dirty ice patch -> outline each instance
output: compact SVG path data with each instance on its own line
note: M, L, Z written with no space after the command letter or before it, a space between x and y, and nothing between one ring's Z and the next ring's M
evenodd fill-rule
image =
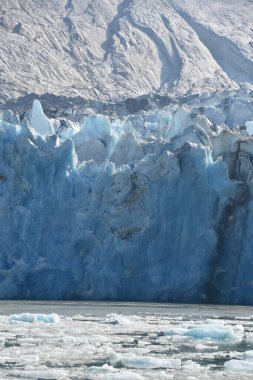
M119 354L112 352L109 357L110 363L113 367L117 367L122 366L126 368L139 369L149 369L162 368L166 368L181 369L181 359L169 359L157 358L149 356L138 356L134 354Z
M54 313L50 314L35 314L27 313L24 313L20 314L14 314L9 316L8 321L11 323L17 323L21 322L32 323L38 322L51 323L56 323L60 322L60 319L58 315Z
M172 328L166 331L164 335L171 336L177 335L181 336L185 336L196 339L209 339L222 342L220 341L228 342L226 341L235 342L240 342L243 337L243 328L240 324L236 326L224 325L221 323L215 323L208 321L205 322L207 323L199 325L191 326L187 328Z

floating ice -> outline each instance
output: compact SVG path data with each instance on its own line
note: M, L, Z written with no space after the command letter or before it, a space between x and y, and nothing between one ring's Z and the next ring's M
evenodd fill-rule
M9 316L9 322L11 323L24 322L33 323L37 322L52 323L56 323L60 322L60 319L58 315L54 313L52 314L38 314L25 313L21 314L14 314Z
M218 350L219 347L217 346L206 345L200 344L196 344L196 346L195 346L198 351L207 350Z
M224 363L224 368L228 370L237 371L252 372L253 374L253 352L251 349L250 351L246 351L241 353L233 353L233 356L235 356L235 359L233 359Z
M198 339L204 339L209 338L214 340L235 341L241 341L243 337L235 333L232 327L228 326L223 326L217 325L213 324L215 325L207 325L209 326L204 325L197 327L188 329L185 333L185 335Z
M189 326L188 328L172 328L165 331L165 335L172 336L176 335L190 337L196 339L211 339L217 341L231 341L238 342L242 340L243 334L243 326L238 327L238 326L233 327L228 325L224 325L220 323L209 323L211 322L205 324L193 326Z
M142 320L142 318L138 316L135 315L131 316L125 316L120 314L110 313L112 314L107 314L106 317L105 323L110 324L133 324L134 322L138 322Z
M247 344L253 344L253 333L247 333L246 336L246 340Z
M57 370L45 368L40 368L42 369L34 370L27 369L21 370L15 370L10 372L10 376L16 378L37 379L41 379L54 380L57 378L64 379L68 379L68 377L66 371L62 370Z
M134 354L118 354L114 352L110 354L110 364L115 367L116 365L116 367L120 365L127 368L134 368L138 369L142 368L146 369L161 368L181 368L181 360L179 359L169 359L157 358L149 356L138 356Z
M119 371L113 367L108 365L109 364L104 364L104 365L100 367L96 366L92 366L89 368L91 372L92 371L93 371L97 373L106 373L110 372L110 373Z
M226 370L235 371L241 372L244 373L246 372L253 373L253 361L251 360L238 360L234 359L224 363L224 367Z
M146 379L142 376L131 371L119 371L115 373L103 374L96 374L96 375L95 379L102 380L140 380L144 380Z
M104 380L112 380L110 379L117 380L136 380L153 379L154 375L148 371L149 370L145 371L145 375L137 373L134 371L127 370L123 368L118 369L113 367L106 364L101 367L99 367L93 366L88 369L92 372L90 372L89 378L93 379ZM159 377L159 378L168 380L168 377L159 376L161 374L156 372L156 373Z
M105 324L104 314L109 305L93 303L83 305L73 302L68 309L65 303L57 303L58 312L74 313L82 310L83 319L66 318L62 315L60 325L53 323L8 323L8 316L0 316L1 357L0 355L1 379L19 378L72 379L137 379L153 380L184 379L190 378L220 380L225 376L232 380L242 380L253 378L250 364L253 359L253 351L239 352L230 349L242 350L247 347L244 343L234 346L234 340L220 340L216 344L213 339L200 340L187 336L173 336L186 339L183 341L170 339L172 336L164 336L162 332L168 324L175 328L188 329L198 326L217 324L229 327L228 319L222 322L212 319L213 323L202 320L201 315L207 314L207 308L199 306L193 306L197 316L188 317L190 307L181 305L180 310L183 316L182 320L168 317L173 313L173 306L142 304L135 304L142 318L132 315L126 316L119 313L133 308L127 302L122 309L122 304L110 304L110 310L117 310L118 314L126 317L134 322L128 324L124 323L115 325ZM225 368L229 373L224 372L221 363L228 358L228 352L231 359L236 360L236 363L225 364ZM221 307L219 312L233 316L232 307ZM249 329L251 322L242 318L236 322ZM93 309L96 316L85 314L85 309L88 305L89 312ZM235 321L231 320L231 327L237 331L243 331L234 325ZM238 372L238 361L241 368L247 366L247 371ZM40 309L44 307L41 303L32 306ZM249 314L251 310L241 309L242 313ZM148 310L152 311L143 315L142 310ZM51 309L55 306L51 304L46 306ZM3 301L2 313L6 306ZM238 307L234 314L239 315ZM209 307L208 314L213 311Z
M98 347L104 344L105 343L111 342L111 338L110 340L108 337L100 335L91 335L87 337L87 340L90 344L95 346Z

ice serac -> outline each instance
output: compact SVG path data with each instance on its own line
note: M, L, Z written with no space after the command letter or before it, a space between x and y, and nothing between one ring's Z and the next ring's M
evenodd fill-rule
M30 120L31 126L36 132L42 136L45 136L52 135L54 132L53 128L48 119L44 113L43 109L39 100L35 99L33 103Z
M164 110L122 119L110 119L101 115L86 117L80 127L65 124L65 132L59 127L54 134L44 128L39 130L38 126L48 122L41 111L36 124L18 120L10 113L3 115L0 128L0 298L63 299L108 299L238 303L253 304L251 247L253 243L252 164L253 144L246 128L219 126L214 124L203 114L212 100L208 99L206 108L202 107L202 113L196 113L197 108L173 105ZM57 120L53 120L51 125L57 125Z

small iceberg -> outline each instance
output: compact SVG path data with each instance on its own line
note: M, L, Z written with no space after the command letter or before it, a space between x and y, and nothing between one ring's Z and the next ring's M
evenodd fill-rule
M20 314L16 314L10 315L8 319L9 323L17 323L21 322L32 323L40 322L47 323L56 323L60 322L60 319L58 315L54 313L50 314L35 314L27 313L24 313Z

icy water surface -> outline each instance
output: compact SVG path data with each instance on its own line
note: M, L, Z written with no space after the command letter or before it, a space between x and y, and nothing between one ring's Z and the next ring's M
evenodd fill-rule
M1 301L0 306L0 379L119 379L176 379L180 380L213 379L253 379L253 308L247 307L151 304L133 303L75 302L7 302ZM35 322L36 318L29 316L31 323L14 320L12 314L29 313L58 314L60 319L54 318L55 323Z

